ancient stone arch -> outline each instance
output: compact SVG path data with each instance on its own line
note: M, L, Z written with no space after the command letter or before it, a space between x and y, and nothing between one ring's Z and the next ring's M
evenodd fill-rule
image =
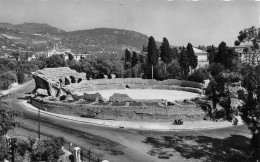
M65 81L65 85L69 85L70 83L70 81L66 76Z
M78 78L77 83L80 83L82 80L82 78Z
M75 77L71 76L70 75L71 83L76 83Z

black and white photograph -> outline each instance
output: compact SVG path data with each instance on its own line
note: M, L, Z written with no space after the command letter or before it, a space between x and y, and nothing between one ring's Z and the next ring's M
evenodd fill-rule
M260 162L260 0L255 0L0 0L0 162Z

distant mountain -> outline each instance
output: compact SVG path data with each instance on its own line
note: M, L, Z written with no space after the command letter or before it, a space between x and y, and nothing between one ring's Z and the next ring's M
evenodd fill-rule
M11 26L13 25L9 23L6 23L0 22L0 28L7 28Z
M115 53L122 54L126 48L132 51L141 51L143 48L143 46L147 46L148 42L148 36L134 31L120 29L110 28L100 28L67 32L58 28L51 26L47 24L31 23L16 24L16 25L8 23L0 23L0 35L2 35L4 39L0 43L0 47L3 46L14 49L18 48L26 50L39 51L53 48L55 44L62 48L69 48L73 51L77 53L90 53L94 54L103 53ZM157 42L157 46L159 47L161 43ZM9 39L12 38L16 38L16 37L21 39ZM8 43L6 39L8 39Z
M127 48L130 50L141 51L143 47L143 45L147 46L148 42L148 36L134 31L120 29L108 28L98 28L94 29L86 30L81 30L63 33L60 35L63 35L67 41L68 45L72 48L76 48L84 50L89 52L94 51L121 51L126 49Z
M10 28L21 31L26 33L37 34L50 34L50 35L63 33L64 31L55 27L51 26L47 24L31 23L22 23L24 24L19 24L10 26L9 28Z

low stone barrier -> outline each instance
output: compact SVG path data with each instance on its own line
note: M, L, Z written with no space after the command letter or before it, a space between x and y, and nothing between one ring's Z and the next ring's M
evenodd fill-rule
M202 109L198 107L194 104L188 104L168 106L111 106L95 105L71 103L66 103L59 101L40 101L32 98L31 103L32 105L41 109L49 111L54 113L84 117L100 119L109 120L114 120L137 121L174 121L174 119L182 119L185 121L203 120L206 114Z

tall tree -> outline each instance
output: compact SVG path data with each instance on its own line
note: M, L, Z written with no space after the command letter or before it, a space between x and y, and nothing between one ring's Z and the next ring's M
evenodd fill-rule
M152 77L151 77L153 80L153 70L155 65L156 67L158 60L158 52L155 40L153 36L149 37L149 39L147 52L148 52L147 62L148 66L151 66L152 72Z
M187 56L188 58L189 66L191 69L195 69L196 68L198 64L198 60L197 55L195 55L192 44L190 43L188 43L187 48Z
M260 30L259 28L255 28L253 25L252 27L248 28L245 29L240 31L238 36L238 40L241 42L246 42L244 41L251 42L252 42L253 45L255 49L259 49L259 47L258 43L260 43L260 39L259 34L260 36Z
M214 58L214 62L217 63L219 63L223 64L226 68L227 64L226 60L227 54L227 50L226 43L222 41L219 45L218 47L218 51Z
M182 69L182 76L183 78L187 78L189 71L189 62L186 50L183 46L183 48L181 50L180 56L179 63Z
M126 48L125 53L125 70L127 70L127 69L131 68L132 60L131 52Z
M139 59L139 58L138 54L134 51L133 50L132 59L132 67L134 67L137 63L138 65Z
M240 109L241 117L244 122L248 127L251 131L252 134L251 145L254 150L253 156L254 160L260 160L260 101L260 96L259 92L260 87L259 83L260 79L256 77L259 76L260 71L259 70L259 65L256 69L252 67L247 68L244 72L245 76L244 80L244 84L246 87L247 93L244 98L244 103Z
M165 64L165 75L166 73L167 68L166 70L166 68L168 64L172 61L172 52L168 41L167 38L166 39L164 36L163 41L160 47L161 52L160 55L161 59Z

